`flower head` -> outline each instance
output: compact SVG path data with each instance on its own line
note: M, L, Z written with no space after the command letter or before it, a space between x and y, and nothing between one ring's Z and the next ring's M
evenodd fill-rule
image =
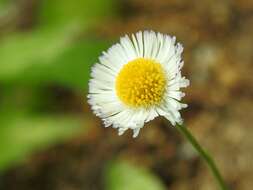
M99 57L99 63L95 64L92 69L91 78L89 82L89 88L88 101L92 109L96 115L102 118L106 127L111 125L119 130L119 135L123 134L128 128L133 130L133 137L136 137L144 124L158 116L163 116L170 121L173 125L182 123L182 119L179 110L188 106L180 102L185 94L179 90L180 88L189 86L189 80L181 76L181 70L183 63L181 56L183 49L182 45L176 42L175 37L151 31L140 32L132 34L131 38L127 36L120 38L120 42L112 46L107 52L103 52L103 55Z

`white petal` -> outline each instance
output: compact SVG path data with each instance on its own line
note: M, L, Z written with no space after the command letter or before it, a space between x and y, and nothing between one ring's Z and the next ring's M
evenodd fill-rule
M132 42L128 36L127 35L124 37L120 38L120 42L122 47L123 47L125 52L126 52L128 60L130 61L131 60L135 60L133 59L137 58L137 53Z
M133 130L133 138L136 138L137 137L139 133L141 128L136 128L134 129Z
M139 55L140 57L144 57L144 48L143 35L141 31L136 34L136 35L139 48Z

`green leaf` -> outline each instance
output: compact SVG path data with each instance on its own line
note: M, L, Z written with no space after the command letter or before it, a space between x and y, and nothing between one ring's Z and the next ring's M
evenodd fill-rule
M41 3L39 13L39 24L42 25L50 26L63 25L71 23L88 24L86 23L98 22L98 20L105 16L112 15L115 11L113 10L114 6L113 0L58 0L43 0Z
M1 12L3 8L4 9L5 6L9 3L8 0L0 0L0 10ZM1 13L0 15L1 17Z
M72 88L84 90L87 86L87 82L91 65L96 61L98 56L104 48L108 47L108 43L103 41L89 40L81 40L77 42L73 39L76 34L80 32L80 31L74 24L61 30L57 29L51 30L33 31L35 32L14 35L4 40L0 45L0 81L6 83L13 83L18 84L22 83L34 85L43 85L54 82L58 84L64 85Z
M147 170L138 166L134 165L131 164L125 161L116 161L118 162L113 162L108 168L107 172L105 173L106 181L106 190L139 190L143 189L148 190L165 190L164 186L158 178Z
M32 67L26 70L26 72L22 75L26 77L26 82L32 82L39 84L51 82L65 86L70 87L68 88L78 89L83 91L87 89L88 81L90 74L91 67L98 59L98 57L104 49L108 47L108 43L101 41L89 41L85 40L87 41L82 41L74 44L70 47L54 60L47 65L49 66L42 68L38 68ZM40 75L40 77L36 77L36 73Z
M19 34L15 34L6 38L1 42L0 49L0 63L1 67L0 74L0 80L7 80L12 78L24 71L27 68L33 65L39 65L43 66L54 59L59 55L69 46L70 42L69 42L76 32L77 29L72 26L70 26L61 30L57 29L48 31L49 30L42 30L34 31L26 33Z
M38 116L28 117L27 115L23 115L12 113L16 117L6 115L2 115L0 119L1 120L0 137L1 141L0 146L0 171L7 168L15 163L19 162L25 158L35 150L39 150L49 146L53 144L58 143L66 139L71 137L79 132L84 129L82 126L83 120L78 117L70 116Z

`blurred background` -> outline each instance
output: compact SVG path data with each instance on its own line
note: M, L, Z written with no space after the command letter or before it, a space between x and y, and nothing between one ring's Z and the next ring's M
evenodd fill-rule
M253 1L249 0L232 1L226 0L119 0L0 0L0 190L7 190L167 190L217 190L217 186L206 165L198 156L182 136L163 118L159 118L149 123L142 130L138 138L133 139L130 131L119 138L116 130L109 128L105 129L99 119L93 115L86 102L87 84L91 67L96 61L101 52L117 41L120 36L140 30L149 29L173 35L184 45L184 54L185 66L182 71L191 81L191 86L184 90L187 94L184 100L190 106L182 112L186 124L202 145L211 152L232 190L252 190L253 184L253 49Z

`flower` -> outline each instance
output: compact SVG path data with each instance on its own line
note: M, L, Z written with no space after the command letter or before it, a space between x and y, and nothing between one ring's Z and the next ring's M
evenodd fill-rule
M119 135L121 135L128 129L133 129L133 137L137 137L141 128L143 127L145 123L159 116L163 116L167 119L174 125L177 123L181 124L183 122L179 110L188 106L180 102L185 94L179 90L180 88L189 86L189 80L182 76L180 71L184 63L181 58L183 48L181 44L176 42L176 38L171 36L151 31L140 31L130 37L126 35L120 38L120 42L115 44L99 57L99 62L93 66L89 83L89 88L88 101L94 113L104 121L105 127L111 126L118 129Z

